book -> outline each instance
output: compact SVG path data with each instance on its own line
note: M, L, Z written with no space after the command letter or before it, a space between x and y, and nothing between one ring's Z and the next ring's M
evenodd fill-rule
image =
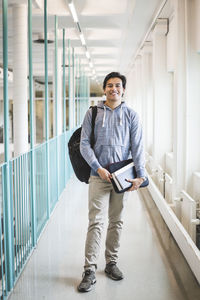
M122 186L121 185L115 176L114 172L112 175L113 182L114 180L116 187L117 185L118 190L121 191L122 190Z
M110 172L112 176L111 181L113 185L115 192L120 193L122 193L128 190L132 185L132 183L127 181L127 179L132 179L137 178L137 175L134 164L132 159L127 159L129 160L126 160L110 164L107 168L109 172ZM146 187L149 183L148 178L146 178L146 180L141 184L140 188L142 187Z
M113 173L112 172L112 177L115 183L116 184L119 191L125 190L129 189L132 185L132 183L127 181L127 179L133 179L137 176L134 175L136 175L134 171L134 166L133 162L132 162L118 170Z

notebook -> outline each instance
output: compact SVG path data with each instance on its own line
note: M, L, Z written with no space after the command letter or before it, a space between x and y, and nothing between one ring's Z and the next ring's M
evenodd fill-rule
M122 193L128 190L132 185L132 183L128 182L127 179L132 179L137 178L137 175L134 164L132 159L128 159L130 160L126 160L119 162L110 164L107 168L111 174L112 176L111 182L112 182L114 188L117 193ZM149 184L148 177L141 185L140 187L145 187Z

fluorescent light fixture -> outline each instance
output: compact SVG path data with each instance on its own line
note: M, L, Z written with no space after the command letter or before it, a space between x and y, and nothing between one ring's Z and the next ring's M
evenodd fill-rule
M75 7L73 1L69 2L71 3L68 3L72 16L74 20L74 22L78 23L76 22L78 22L78 18Z
M90 55L88 51L86 51L86 56L89 60L90 56Z
M93 63L91 61L89 64L90 68L93 68Z
M80 37L80 38L82 45L86 45L85 39L83 34L81 32Z

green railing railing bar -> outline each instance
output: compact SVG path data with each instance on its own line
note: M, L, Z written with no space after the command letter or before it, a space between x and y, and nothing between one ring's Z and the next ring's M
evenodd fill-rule
M73 128L76 127L76 123L75 120L76 122L75 111L75 61L74 46L72 49L72 86L73 90L72 97L72 105L73 111L72 115L73 121L72 126Z
M49 142L49 155L51 163L50 165L49 172L50 191L50 211L51 213L58 199L58 182L57 178L58 178L56 170L57 170L57 159L54 158L58 156L57 153L58 145L58 140L57 138L55 139L51 139Z
M5 218L4 222L5 222L4 226L5 230L4 232L5 240L6 253L5 254L5 267L7 270L6 293L12 289L13 285L13 260L12 251L13 247L12 226L12 205L10 197L9 174L9 163L8 165L9 157L9 110L8 87L8 22L8 12L7 14L8 7L7 0L2 0L3 22L3 81L3 88L4 110L4 152L6 165L3 171L5 172L4 177L5 175L5 181L3 182L4 192L4 197Z
M78 64L79 72L79 125L81 122L81 68L80 59L79 61L79 66Z
M54 20L55 28L55 61L54 66L55 64L55 71L54 69L55 75L55 132L57 137L58 135L58 96L58 41L57 37L58 25L58 18L55 14ZM57 189L57 201L59 196L58 195L59 191L58 190L59 176L58 163L58 139L56 139L56 161L56 165L54 170L54 174L56 176L55 180ZM55 174L55 170L56 170L56 174ZM51 159L50 161L52 161ZM60 68L59 69L60 71ZM51 188L51 185L50 186Z
M29 65L29 92L30 112L30 139L31 159L30 165L31 170L30 174L31 186L31 202L32 230L32 239L33 247L34 245L35 247L37 238L36 233L36 219L35 198L35 179L34 175L35 157L33 148L34 146L34 116L33 95L33 80L32 59L32 0L28 0L28 35Z
M48 89L48 50L47 31L47 0L44 0L44 46L45 66L45 140L48 141L49 137L49 116ZM47 153L46 160L47 180L47 200L46 198L47 204L47 215L49 219L50 213L50 200L49 181L49 145L50 144L46 143L46 155Z
M33 79L32 60L32 0L28 0L28 53L29 71L29 92L30 110L30 143L31 149L33 149L34 143L34 126L33 107Z
M63 29L63 124L64 140L65 140L66 123L66 87L65 66L65 48L65 29ZM66 183L66 172L65 168L67 167L66 164L66 148L64 143L64 167L65 165L64 172L64 180Z
M49 138L49 111L48 94L48 48L47 31L47 0L44 0L44 49L45 67L45 140L47 141Z
M4 108L4 148L5 162L8 162L9 158L9 121L8 114L9 108L8 89L8 38L7 9L7 0L2 0L3 21L3 88Z
M78 59L77 54L75 57L75 63L76 61L75 68L75 74L76 82L75 80L76 86L76 94L75 92L76 96L76 123L75 123L77 127L79 123L79 80Z
M44 57L45 81L45 140L47 141L49 138L49 114L48 89L48 46L47 27L47 0L44 0Z
M5 266L5 276L4 289L2 292L3 296L7 296L9 289L9 277L10 277L8 265L8 252L7 248L8 246L7 240L8 238L6 224L6 217L7 217L5 201L6 201L6 189L5 185L6 179L6 172L7 164L5 164L2 168L2 186L3 210L3 225L4 231L3 229L4 245L4 264L1 266ZM10 251L12 248L11 246L11 248Z
M71 81L71 44L69 38L68 40L68 110L69 126L69 130L73 129L72 128L72 119L73 115L71 115L72 107L72 103L71 86L72 86Z
M63 29L63 132L65 132L66 128L66 86L65 82L66 78L65 73L65 63L66 65L65 60L65 29Z
M57 34L58 22L58 18L55 14L54 20L54 24L55 28L54 27L55 33L55 58L54 56L55 61L54 66L55 66L54 70L55 78L55 98L54 96L55 104L55 131L56 137L58 134L58 129L57 122L58 118L57 114L58 108L58 89L57 84L58 86L58 79L57 81L58 75L57 69L58 65L58 61L57 54L58 45Z
M36 218L37 226L37 238L38 238L43 229L45 224L48 219L48 213L47 200L46 202L47 196L47 171L46 166L47 148L46 143L48 142L45 142L35 148L35 172L36 192L36 200L37 220Z
M0 222L0 249L1 267L1 284L2 294L2 298L5 299L4 296L7 292L7 282L5 279L7 275L7 267L5 263L5 271L3 267L5 262L5 255L4 257L5 249L5 243L3 243L3 236L5 240L5 238L3 230L4 230L4 223ZM3 194L3 187L1 184L1 192L0 190L1 196L1 200L0 211L1 219L3 215L3 222L4 220L4 215L5 217L4 211ZM3 174L3 167L5 166L1 166L0 171L1 183L3 182L3 178L2 180ZM5 278L4 276L5 274Z

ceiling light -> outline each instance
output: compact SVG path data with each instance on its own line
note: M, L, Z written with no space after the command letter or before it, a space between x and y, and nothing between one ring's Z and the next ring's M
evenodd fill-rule
M86 45L85 39L83 34L81 32L80 37L82 45Z
M78 18L75 7L73 1L72 1L68 4L73 18L75 20L73 21L77 23L78 22Z
M39 33L36 39L32 41L35 43L42 44L46 43L45 42L45 40L44 33ZM47 43L49 44L54 42L52 38L50 40L50 35L48 32L47 37Z
M93 68L93 63L91 61L89 64L90 68Z

